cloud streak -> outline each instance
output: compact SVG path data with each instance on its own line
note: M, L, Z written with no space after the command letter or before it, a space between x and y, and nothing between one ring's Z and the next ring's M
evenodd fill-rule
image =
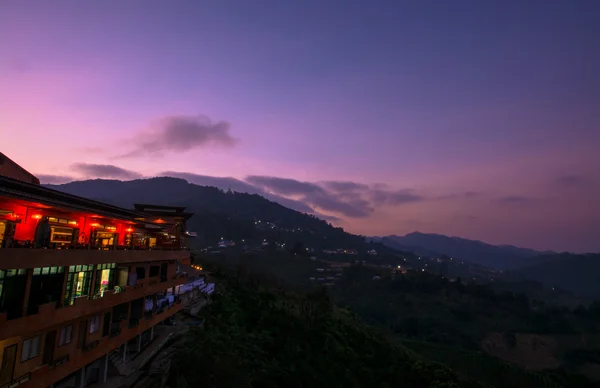
M367 201L359 198L346 200L316 183L299 181L294 179L268 176L247 176L246 181L260 187L264 190L278 195L298 197L299 200L312 206L324 210L322 211L337 213L348 217L357 218L367 217L373 210Z
M87 178L108 178L124 180L129 180L143 178L142 174L113 165L102 164L75 163L71 167L75 172Z
M235 146L238 140L230 135L230 123L223 121L212 122L207 116L197 116L175 115L162 118L156 121L150 130L139 135L138 146L125 154L116 157L116 159L121 158L126 158L139 157L151 155L160 155L167 152L186 152L195 149L208 146L219 146L229 148Z
M62 184L70 182L76 179L72 178L74 177L64 175L60 175L40 174L36 174L35 176L39 179L41 184Z
M499 203L507 205L526 205L535 202L535 198L526 196L516 195L509 195L499 198L498 201Z
M294 210L315 215L323 219L338 222L344 219L363 219L372 215L377 208L398 207L421 203L441 203L445 201L467 201L478 198L491 201L497 205L508 206L528 205L537 202L536 198L518 194L499 197L487 196L477 191L466 191L441 195L433 195L407 188L395 190L386 184L367 184L350 181L323 181L313 182L281 177L253 175L241 179L232 177L219 177L176 171L165 171L156 175L185 179L189 183L205 186L212 186L224 190L230 189L236 192L260 195L272 201ZM71 166L73 175L39 175L40 180L47 184L61 184L78 179L105 178L127 180L143 178L142 174L110 164L99 164L77 163ZM577 184L579 179L565 178L563 184Z
M584 176L577 174L570 174L568 175L564 175L556 178L554 182L557 187L564 188L579 188L586 185L587 181Z
M400 205L410 203L418 202L426 200L425 196L416 193L410 189L405 189L393 191L385 191L387 190L376 189L371 192L371 198L375 204Z
M314 209L304 202L267 192L260 188L250 183L231 177L218 177L182 172L166 171L159 174L161 176L167 176L181 178L191 183L203 186L211 186L226 190L231 189L232 191L253 194L257 194L291 209L306 213L315 213Z

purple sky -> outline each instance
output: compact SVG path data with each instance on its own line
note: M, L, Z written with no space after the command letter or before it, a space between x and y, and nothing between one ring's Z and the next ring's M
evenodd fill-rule
M372 1L280 0L156 1L152 0L54 1L4 0L0 2L0 150L48 183L90 177L132 178L170 173L195 182L263 193L296 208L326 215L349 231L368 235L399 234L420 230L537 248L576 251L600 251L600 1Z

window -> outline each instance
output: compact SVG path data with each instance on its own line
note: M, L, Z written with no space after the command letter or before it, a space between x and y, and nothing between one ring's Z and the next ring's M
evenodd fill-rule
M160 266L151 266L150 269L149 273L149 277L155 277L159 276L160 270Z
M71 342L73 338L73 325L69 325L62 328L61 327L59 341L59 346L62 346L67 344Z
M136 267L136 269L137 279L140 280L145 278L145 267Z
M27 339L23 343L23 347L21 355L21 362L24 362L28 360L32 359L36 357L40 354L41 346L41 335Z
M100 315L99 315L92 317L90 321L90 325L89 332L90 334L95 332L99 330L100 324Z

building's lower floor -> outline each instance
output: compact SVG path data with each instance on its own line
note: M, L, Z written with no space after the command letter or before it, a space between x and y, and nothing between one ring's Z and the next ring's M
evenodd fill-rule
M50 385L51 388L81 388L93 386L100 387L111 381L115 383L121 380L121 378L129 375L141 365L148 361L154 350L160 347L169 336L168 334L172 326L168 326L163 323L158 325L154 326L113 350L72 373L54 384Z

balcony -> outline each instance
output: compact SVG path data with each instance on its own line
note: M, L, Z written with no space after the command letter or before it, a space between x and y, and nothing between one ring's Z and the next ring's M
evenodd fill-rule
M156 249L142 250L122 250L118 249L112 250L72 249L43 249L21 248L0 248L0 269L29 268L53 266L66 266L78 264L96 264L119 263L146 262L166 260L182 260L189 259L191 252L184 250L160 250Z
M101 312L120 304L129 302L185 283L187 279L186 275L180 274L165 282L151 285L142 283L134 286L128 286L121 288L120 292L107 291L102 298L84 297L75 299L73 305L62 307L62 305L54 302L40 305L37 313L8 321L6 313L0 313L0 340L37 331L41 331L45 328L71 321L83 316L90 315Z
M48 364L33 370L30 374L30 379L23 382L21 388L45 388L87 365L108 353L118 348L119 346L141 334L145 331L158 324L168 317L165 316L156 316L150 320L140 321L136 327L132 328L119 328L118 332L113 336L107 337L95 344L93 348L82 351L75 357L51 368ZM176 304L173 308L169 310L168 316L174 315L182 309L182 304Z
M27 374L15 379L11 382L1 386L0 388L14 388L22 385L31 380L31 373L27 373Z

